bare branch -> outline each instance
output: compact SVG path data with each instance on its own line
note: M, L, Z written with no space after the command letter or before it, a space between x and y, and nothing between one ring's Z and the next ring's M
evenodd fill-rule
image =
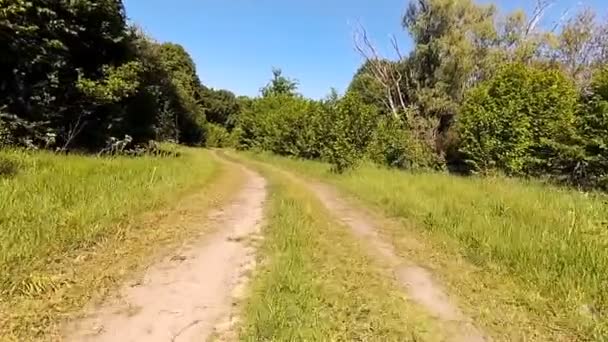
M353 35L355 49L367 62L369 70L376 81L378 81L385 91L385 99L383 100L395 118L399 118L399 111L405 112L406 109L405 100L400 84L404 76L396 69L394 64L386 61L380 54L369 38L366 29L358 22L358 26ZM402 57L399 49L396 38L393 36L391 42L401 61Z
M573 8L569 8L565 10L564 10L562 14L558 20L556 20L550 32L554 33L560 27L561 27L568 17L572 9Z
M554 4L554 0L537 0L535 8L533 14L526 27L525 34L526 37L530 35L536 28L541 19L544 17L546 10Z
M65 142L59 151L65 152L68 148L74 139L80 134L84 127L87 122L82 120L87 114L84 112L80 112L76 121L76 122L70 124L68 130L64 136Z
M395 35L391 35L391 43L400 61L403 60L403 56L401 52L399 47L398 42Z

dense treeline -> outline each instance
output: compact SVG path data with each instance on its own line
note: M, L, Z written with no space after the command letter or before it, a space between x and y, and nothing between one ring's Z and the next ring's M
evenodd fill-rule
M223 141L247 148L262 148L279 154L330 161L340 172L363 159L401 168L429 168L471 173L503 172L511 175L547 177L577 185L608 187L608 24L598 21L593 11L584 10L556 24L552 30L543 30L539 24L550 3L540 1L532 14L517 11L506 15L498 14L494 5L480 5L471 0L411 0L403 18L403 28L408 31L415 45L409 55L403 55L395 41L396 60L381 57L362 26L356 31L355 46L365 59L344 96L339 98L334 92L322 101L307 100L297 94L297 83L285 77L276 69L272 82L262 89L261 96L243 104L238 126Z
M43 147L63 150L74 149L94 151L145 144L150 140L161 141L172 140L187 144L198 145L204 143L207 117L213 122L226 123L227 112L234 112L237 101L233 94L226 91L215 91L202 85L196 73L195 65L186 51L180 45L169 43L158 43L136 28L128 25L122 0L1 0L0 5L0 112L0 143L38 148Z
M381 57L362 26L355 33L355 47L365 60L342 97L334 91L321 101L307 99L298 94L298 83L274 69L273 77L256 98L238 97L226 90L217 91L202 85L190 55L178 44L156 42L136 28L128 25L122 0L73 1L29 0L1 0L0 13L0 125L0 145L14 145L61 150L105 150L169 140L186 144L263 149L280 154L329 161L341 172L364 159L403 169L446 169L468 173L503 172L510 175L546 177L582 186L608 187L608 24L599 20L592 10L582 10L546 29L539 24L550 3L542 0L531 14L518 11L503 15L492 5L481 5L471 0L411 0L401 22L414 43L412 51L404 55L394 40L396 58Z

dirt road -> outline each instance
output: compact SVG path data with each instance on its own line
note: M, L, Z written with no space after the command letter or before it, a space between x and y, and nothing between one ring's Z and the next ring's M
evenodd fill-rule
M377 257L391 266L395 277L407 293L409 298L424 308L432 316L437 320L450 337L448 341L461 342L482 342L488 340L479 329L473 325L471 319L465 316L458 307L449 297L440 284L434 279L432 274L424 268L404 260L398 256L393 245L381 237L379 233L379 223L373 218L341 197L337 191L328 185L316 182L306 182L309 187L336 218L351 228L354 234L366 242L370 249L368 253Z
M263 215L263 207L266 196L266 181L256 173L239 165L231 163L235 167L242 168L246 180L245 185L229 205L210 214L208 219L215 227L215 232L183 247L176 253L148 269L142 282L123 286L119 300L111 300L79 321L70 323L64 336L67 341L124 342L137 341L157 342L176 341L204 341L214 334L225 335L236 321L233 303L240 296L251 270L255 265L254 251L250 241L259 231Z
M436 280L430 271L422 267L400 257L391 243L380 234L380 227L382 223L366 213L364 209L349 202L335 189L329 185L315 181L304 179L297 175L279 168L267 165L275 171L294 182L301 183L310 189L336 219L352 229L353 234L362 240L368 248L367 253L379 259L381 263L389 265L393 272L393 276L402 287L408 298L423 308L434 318L448 337L448 341L457 342L481 342L490 340L483 332L474 325L472 320L464 314L444 290L440 283Z
M168 341L204 341L214 336L222 340L237 340L233 327L238 321L238 315L233 304L241 297L247 284L249 272L255 267L255 251L250 242L257 237L263 217L263 208L266 197L266 181L260 175L220 154L219 158L231 167L240 168L246 180L245 185L231 203L223 208L210 214L207 218L216 228L214 233L184 247L174 255L149 268L142 282L125 286L121 292L120 300L110 301L83 319L70 325L65 337L69 341L120 342L139 341L163 342ZM284 170L268 166L293 181L306 185L336 219L352 229L353 234L363 240L368 248L367 253L378 258L384 264L389 265L394 277L409 298L425 309L437 321L451 341L464 342L479 342L488 340L461 311L429 271L400 257L390 242L381 235L380 222L342 197L338 192L328 185L306 180Z

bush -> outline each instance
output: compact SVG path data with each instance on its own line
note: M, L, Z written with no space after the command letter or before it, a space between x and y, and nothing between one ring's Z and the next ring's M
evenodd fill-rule
M576 173L574 175L577 183L589 186L596 186L608 191L608 66L606 66L596 72L591 83L591 93L585 99L585 104L579 114L579 131L581 138L581 144L584 149L584 155L577 165Z
M311 159L320 157L323 149L323 138L322 129L325 123L323 119L324 111L318 103L291 95L277 94L255 99L241 114L239 120L239 129L238 142L241 147L248 148L258 148L271 151L277 154Z
M326 136L326 147L324 153L324 157L333 165L333 170L340 173L354 166L359 160L363 158L376 128L379 117L378 108L364 104L359 96L354 93L349 93L328 110L328 114L326 122L329 126Z
M461 139L460 150L473 170L480 171L499 169L511 174L565 174L573 167L571 161L578 152L575 145L576 135L576 116L578 95L574 84L558 70L527 66L522 64L508 64L499 69L494 77L474 88L466 94L458 122L458 131Z
M414 137L409 130L402 127L402 124L393 118L388 117L381 120L371 136L371 140L367 148L367 156L374 162L383 165L404 169L432 169L437 168L440 164L436 153L428 146Z
M208 123L206 126L206 147L216 147L220 148L225 147L236 147L237 143L238 136L228 131L225 127L216 124Z

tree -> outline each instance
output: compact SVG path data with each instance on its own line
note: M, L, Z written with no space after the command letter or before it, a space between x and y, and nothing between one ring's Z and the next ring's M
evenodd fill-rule
M356 72L347 90L347 93L356 93L364 103L375 106L385 114L389 114L391 109L386 99L386 94L383 86L373 75L369 69L369 63L367 60Z
M183 47L170 43L158 44L136 29L128 27L122 0L62 1L40 0L12 0L2 2L0 13L0 44L7 48L0 50L0 108L4 108L3 124L9 131L14 143L35 147L58 148L64 150L71 148L98 150L104 148L110 139L121 139L127 134L134 143L146 143L151 139L163 140L170 139L184 143L195 144L202 142L204 118L200 95L201 85L192 60Z
M494 7L490 5L484 6L475 4L472 0L414 0L409 3L401 24L409 33L414 42L415 48L404 63L409 76L405 78L408 83L403 87L407 89L410 115L409 123L415 131L415 136L433 145L438 154L442 156L449 150L449 132L458 113L459 105L466 90L483 79L486 59L489 55L492 42L497 38L494 23Z
M460 150L466 157L474 170L483 171L498 169L511 174L550 174L554 175L567 174L573 171L573 158L578 152L575 145L577 137L576 130L576 116L578 95L574 85L560 70L527 66L520 63L504 65L496 72L495 76L469 91L465 99L458 122L458 129L461 141Z
M416 79L420 88L432 88L437 89L454 101L460 100L466 88L474 82L479 63L487 53L488 45L496 36L494 21L495 8L491 5L484 6L476 5L472 0L418 0L410 2L403 19L403 25L409 32L415 44L415 49L412 56Z
M0 53L0 106L6 107L6 111L22 122L35 123L36 129L13 132L17 137L36 143L43 140L40 134L44 132L57 136L57 145L62 146L72 141L75 130L90 132L102 122L107 122L112 103L101 105L89 99L78 84L79 79L86 79L101 84L109 82L113 71L129 61L128 37L124 9L121 0L78 1L15 0L7 3L0 13L0 44L4 47Z
M233 128L237 120L236 116L240 111L240 107L239 102L234 94L227 90L216 90L204 87L201 93L203 106L205 110L205 114L207 121L223 126L229 129Z
M355 48L365 60L364 64L357 73L355 77L360 77L353 80L360 82L366 83L354 86L358 87L359 94L366 95L368 101L383 103L378 108L384 107L386 112L390 113L394 119L400 119L400 116L407 113L407 101L406 94L402 86L406 81L407 74L403 73L403 69L399 67L400 61L394 62L382 58L375 47L370 40L364 27L360 26L354 37ZM403 59L395 39L393 39L393 45L400 59ZM369 90L364 89L369 86Z
M580 82L584 83L590 80L593 69L599 65L608 61L606 58L606 46L608 46L605 39L608 38L607 23L603 26L597 22L596 15L591 9L584 9L565 22L561 29L560 33L556 38L556 47L553 52L552 58L564 66L572 78Z
M298 81L286 77L282 75L282 70L277 68L273 68L272 72L273 76L272 80L264 87L261 90L262 96L283 95L288 95L292 96L296 95L298 85Z
M596 186L608 191L608 66L604 66L596 71L591 81L590 93L584 97L585 103L579 112L578 120L580 136L580 144L584 150L584 156L577 161L575 177L577 182L589 186Z
M201 92L202 85L197 75L195 65L191 57L181 45L172 43L164 43L159 46L160 61L165 71L175 90L175 96L173 110L175 116L176 128L176 141L191 144L198 144L202 142L203 138L203 128L205 120L204 111L200 101L202 101Z

